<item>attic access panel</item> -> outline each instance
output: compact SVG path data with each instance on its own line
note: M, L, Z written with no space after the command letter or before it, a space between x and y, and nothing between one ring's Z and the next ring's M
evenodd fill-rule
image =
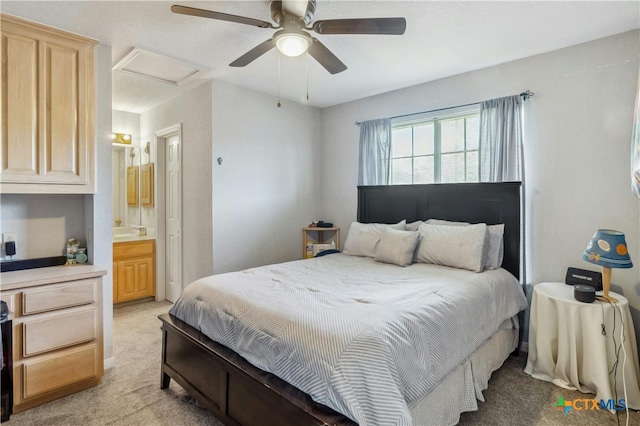
M121 72L138 77L145 78L177 86L182 85L207 72L204 68L159 54L143 50L138 48L135 48L113 67L113 70Z

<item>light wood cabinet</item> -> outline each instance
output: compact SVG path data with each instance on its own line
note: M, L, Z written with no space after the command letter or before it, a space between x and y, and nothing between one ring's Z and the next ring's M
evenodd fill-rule
M2 299L11 301L13 373L13 412L17 413L99 384L104 374L103 347L103 317L102 276L107 272L91 265L75 265L2 273Z
M0 14L2 44L0 73L2 82L0 91L1 107L0 180L2 193L90 193L94 191L95 156L94 152L95 124L95 93L94 48L97 41L4 14Z
M130 207L134 207L138 206L138 200L139 174L139 170L137 166L135 167L127 167L126 178L126 183L127 205Z
M153 207L154 177L154 163L149 163L141 165L141 205L144 207Z
M149 297L154 297L156 292L155 271L155 240L143 240L141 241L131 241L114 243L113 252L113 262L114 288L113 293L114 303L119 303Z

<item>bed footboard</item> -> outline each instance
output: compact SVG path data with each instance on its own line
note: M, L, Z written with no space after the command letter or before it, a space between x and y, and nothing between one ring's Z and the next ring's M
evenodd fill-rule
M166 389L172 378L203 406L207 409L225 424L246 426L254 425L357 425L353 421L329 408L313 401L308 395L273 375L256 368L232 350L211 340L184 322L168 314L158 316L162 323L162 345L161 388Z

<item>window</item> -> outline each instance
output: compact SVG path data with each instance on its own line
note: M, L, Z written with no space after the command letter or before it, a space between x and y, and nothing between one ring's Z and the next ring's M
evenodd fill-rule
M390 184L417 184L432 183L479 182L478 148L479 142L479 104L473 106L423 114L418 117L395 119L392 124L390 175Z

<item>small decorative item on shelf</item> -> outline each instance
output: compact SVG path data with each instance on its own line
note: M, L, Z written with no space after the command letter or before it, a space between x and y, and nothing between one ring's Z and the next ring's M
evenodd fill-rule
M308 227L313 228L317 227L322 228L329 228L333 227L333 223L327 222L325 222L321 220L322 221L314 221L309 224Z
M67 258L67 264L75 264L76 262L76 256L79 250L79 241L75 238L70 238L67 243L67 252L66 256Z
M312 254L315 258L317 254L321 252L326 250L335 249L335 243L332 242L331 244L314 244Z
M76 259L75 259L78 264L82 264L87 262L88 258L88 257L86 253L86 248L78 248L78 251L76 255Z

